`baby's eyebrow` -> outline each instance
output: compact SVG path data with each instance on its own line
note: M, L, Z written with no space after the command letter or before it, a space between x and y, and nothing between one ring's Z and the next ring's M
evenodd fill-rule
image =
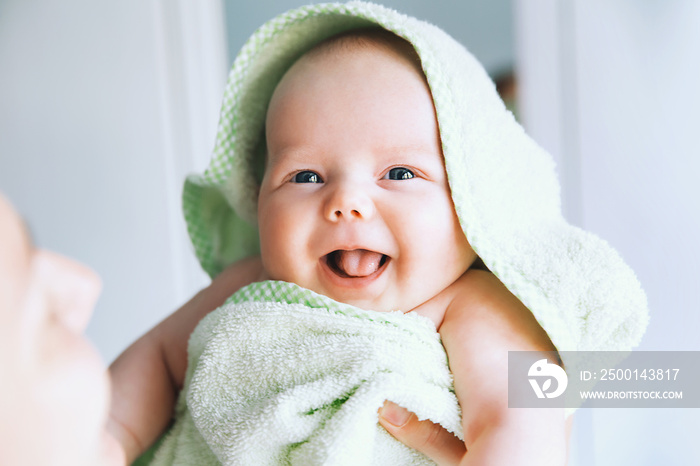
M380 147L380 150L385 153L388 153L398 155L419 155L434 152L434 147L429 146L425 144L419 143L412 144L403 144L391 145ZM440 146L437 148L440 149Z
M444 167L444 159L440 148L436 151L435 147L430 147L423 145L403 145L401 146L389 147L384 149L376 154L379 157L398 163L418 164L426 166Z
M390 158L397 158L414 159L424 159L425 156L436 156L436 160L442 165L443 161L441 146L436 147L420 143L400 144L390 144L378 146L371 149L374 156L378 159L389 157ZM281 164L303 164L317 161L319 156L324 153L317 148L304 146L292 146L290 147L284 147L274 152L267 152L267 162L269 166Z
M282 161L296 163L303 163L315 159L308 148L300 147L286 147L273 153L268 151L267 158L268 163L278 163Z

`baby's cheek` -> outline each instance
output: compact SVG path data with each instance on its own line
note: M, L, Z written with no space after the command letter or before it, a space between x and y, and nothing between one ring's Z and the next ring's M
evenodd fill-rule
M304 257L304 248L300 248L294 237L284 225L277 224L267 228L265 234L261 234L261 256L264 270L271 280L279 280L291 282L296 282L298 273L302 270L302 257Z
M264 262L267 257L278 255L283 244L285 227L283 219L281 215L274 215L272 212L259 217L259 232L261 252Z

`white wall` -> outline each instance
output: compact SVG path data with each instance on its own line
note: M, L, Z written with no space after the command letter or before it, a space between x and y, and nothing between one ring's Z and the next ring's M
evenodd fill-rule
M183 302L206 281L191 253L180 210L180 194L185 173L203 168L212 147L226 71L226 62L221 5L215 1L201 2L145 1L95 2L87 0L2 0L0 7L0 186L27 219L39 245L77 258L93 267L103 278L104 290L87 333L109 362L135 338Z
M700 340L696 335L700 320L700 185L697 180L700 169L700 143L698 138L700 99L700 2L689 0L655 1L623 0L516 0L516 37L521 96L521 114L530 133L557 157L563 186L566 213L570 220L608 240L634 269L648 294L652 322L639 350L700 350ZM700 458L694 433L700 430L700 418L696 409L596 410L577 413L574 464L589 466L618 465L699 464Z

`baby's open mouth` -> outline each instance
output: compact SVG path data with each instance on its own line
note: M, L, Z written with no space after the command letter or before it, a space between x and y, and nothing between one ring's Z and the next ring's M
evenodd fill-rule
M376 272L386 263L388 256L380 253L363 249L356 249L354 250L336 250L330 253L326 257L326 261L330 269L338 275L344 278L357 278L370 276Z

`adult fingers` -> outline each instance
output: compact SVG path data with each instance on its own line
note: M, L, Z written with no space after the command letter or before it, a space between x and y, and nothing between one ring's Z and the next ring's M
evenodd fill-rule
M419 421L416 415L390 401L386 401L379 412L379 421L382 426L397 439L404 444L421 452L440 465L445 466L457 465L465 455L466 449L463 442L439 425L427 420Z

